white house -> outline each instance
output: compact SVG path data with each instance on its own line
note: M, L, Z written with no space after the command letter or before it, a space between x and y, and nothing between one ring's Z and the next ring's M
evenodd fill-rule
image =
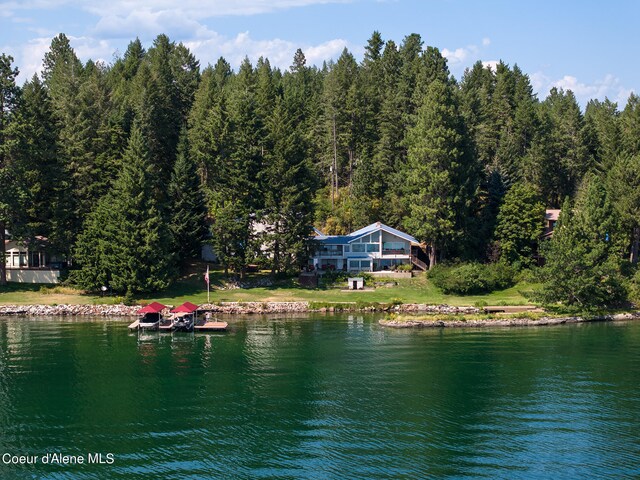
M34 242L19 242L11 239L5 240L5 261L7 276L7 281L11 282L26 283L36 283L51 284L59 282L60 270L67 264L59 258L50 255L46 250L47 239L43 237L37 236Z
M346 235L333 236L318 234L312 239L316 247L309 263L317 270L372 271L370 272L389 270L399 264L412 264L421 269L426 269L426 265L423 260L425 256L422 245L413 236L378 222Z

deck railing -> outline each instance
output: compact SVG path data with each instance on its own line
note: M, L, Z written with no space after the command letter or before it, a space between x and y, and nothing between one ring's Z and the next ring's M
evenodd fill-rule
M411 255L411 262L419 268L426 272L427 269L427 264L421 260L415 255Z
M340 250L322 250L324 251L320 251L316 252L316 255L320 257L338 256L342 256L344 251Z

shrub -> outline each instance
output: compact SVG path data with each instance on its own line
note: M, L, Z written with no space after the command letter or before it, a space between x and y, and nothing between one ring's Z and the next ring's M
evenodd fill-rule
M136 305L136 301L130 289L129 289L123 298L123 304L128 306L132 306Z
M446 294L454 293L452 294L467 295L487 293L493 291L508 288L514 284L515 271L510 267L501 263L488 264L470 263L451 266L441 265L434 266L428 273L428 278L439 288Z
M411 264L401 264L396 266L396 270L400 272L405 272L412 271L413 267Z
M635 275L632 276L627 285L628 295L629 300L636 305L640 305L640 269L635 272Z
M351 277L362 277L364 281L365 285L372 283L373 277L369 273L365 272L356 272L334 271L327 271L322 277L322 281L325 285L329 285L342 284L346 285L347 279Z

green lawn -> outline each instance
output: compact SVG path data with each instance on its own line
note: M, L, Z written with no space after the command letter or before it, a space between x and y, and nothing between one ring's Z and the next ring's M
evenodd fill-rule
M511 288L486 295L464 296L445 295L423 275L411 279L399 280L396 287L380 287L373 291L362 291L346 292L336 288L305 289L300 287L292 280L279 281L275 286L244 289L220 290L224 277L221 271L213 271L211 275L211 302L252 301L264 302L278 301L349 302L370 302L389 303L393 302L461 305L472 305L478 301L483 301L490 305L501 304L519 305L529 303L520 292L533 290L534 284L521 283ZM109 303L117 302L120 298L86 295L65 287L56 287L50 288L31 285L11 284L7 287L0 287L0 304L61 304L65 303L80 304ZM207 292L202 273L198 271L184 278L167 290L138 299L144 301L158 301L166 304L177 305L185 301L201 304L207 302ZM267 273L257 273L248 277L253 280L267 276Z

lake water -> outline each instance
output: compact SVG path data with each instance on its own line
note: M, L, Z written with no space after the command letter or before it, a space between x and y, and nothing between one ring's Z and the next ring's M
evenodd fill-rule
M640 323L612 323L533 328L457 330L393 330L380 327L375 316L339 315L230 319L230 331L223 334L130 334L127 321L0 318L0 454L35 456L35 465L6 464L7 456L0 457L0 478L196 478L289 478L293 479L368 478L638 478L640 474ZM42 457L54 453L85 459L83 465L42 464ZM95 463L101 453L103 463Z

